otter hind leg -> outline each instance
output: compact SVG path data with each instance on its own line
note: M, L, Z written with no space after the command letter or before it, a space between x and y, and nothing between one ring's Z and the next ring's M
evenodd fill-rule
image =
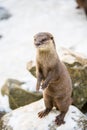
M49 115L47 114L52 110L48 108L46 108L46 109L38 113L38 117L40 117L41 118L47 116L45 115Z
M56 115L55 123L60 126L60 125L65 123L64 119L66 112L61 112L61 115L60 113L57 117Z
M47 114L52 110L53 104L52 97L48 96L50 95L45 94L43 95L45 106L46 107L45 110L42 111L38 113L38 117L40 117L41 118L47 116L45 115L49 115Z
M59 98L61 99L57 99L55 100L56 102L57 107L58 105L59 111L61 112L57 117L56 115L55 123L60 126L60 125L65 123L64 118L66 114L71 103L71 98L63 99Z

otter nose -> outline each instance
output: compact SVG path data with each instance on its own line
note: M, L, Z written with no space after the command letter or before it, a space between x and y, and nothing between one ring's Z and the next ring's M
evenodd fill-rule
M35 45L39 46L40 44L41 46L41 42L35 42Z

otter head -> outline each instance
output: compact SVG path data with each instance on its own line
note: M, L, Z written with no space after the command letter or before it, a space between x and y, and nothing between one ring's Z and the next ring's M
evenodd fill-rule
M39 33L34 36L34 43L37 49L39 49L41 51L46 51L52 49L50 48L55 48L54 38L53 38L52 34L51 34L47 32L41 32Z

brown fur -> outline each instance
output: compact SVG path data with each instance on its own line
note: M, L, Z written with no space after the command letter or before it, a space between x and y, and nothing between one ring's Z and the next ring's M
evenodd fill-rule
M64 120L65 115L68 110L69 107L71 103L71 99L72 87L71 79L67 70L64 64L60 61L56 51L56 49L53 37L50 33L39 33L35 35L34 43L37 49L36 63L37 63L36 69L37 75L37 81L36 90L40 90L39 89L41 85L43 90L44 88L43 95L44 101L46 108L45 110L38 113L38 116L41 118L48 114L53 107L54 106L61 111L61 114L56 117L55 122L59 125L65 123Z
M78 4L77 8L83 8L85 12L86 16L87 16L87 0L76 0L76 1Z

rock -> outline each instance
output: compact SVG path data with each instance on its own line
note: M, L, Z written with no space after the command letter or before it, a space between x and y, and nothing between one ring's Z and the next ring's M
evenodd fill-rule
M59 50L58 49L58 53L60 57L60 58L64 63L68 69L69 72L72 80L73 90L73 95L72 93L73 100L73 104L77 106L80 109L84 108L83 107L87 102L87 58L83 56L81 55L83 54L79 54L72 51L68 49L63 48ZM34 63L31 64L31 62L29 63L28 61L27 67L30 72L35 76L36 76L35 73L36 69ZM33 68L33 72L31 71Z
M0 128L1 128L2 123L1 122L1 118L7 113L4 111L0 111ZM2 129L0 129L0 130L1 130Z
M9 99L10 108L13 109L15 109L21 106L23 106L29 104L42 98L42 93L40 92L30 92L25 90L21 88L21 84L22 85L26 82L21 82L17 80L13 79L10 79L6 80L6 81L1 90L3 96L4 95L8 95Z
M0 111L0 119L7 113L4 111Z
M83 109L82 108L87 102L87 57L84 57L83 55L76 53L73 52L67 49L64 49L64 47L62 52L64 53L61 55L62 62L63 61L67 67L69 72L72 79L73 88L73 92L72 97L73 95L73 101L74 105L76 105L79 109Z
M29 61L27 64L27 69L32 75L36 77L36 70L35 63L33 61Z
M0 20L4 20L10 18L11 16L11 15L8 10L3 7L0 7Z
M15 79L7 79L1 90L2 94L3 95L7 94L7 95L10 93L10 89L14 89L15 87L19 87L26 82L22 82Z
M65 119L65 124L61 125L62 126L57 126L54 121L56 116L61 112L57 111L54 107L53 109L46 117L42 118L42 119L38 117L37 113L42 110L44 109L44 103L43 99L42 99L38 101L29 105L19 108L7 114L3 117L1 121L2 123L1 122L1 127L0 129L5 130L20 130L18 129L25 130L84 130L82 129L87 130L87 117L80 112L76 107L72 106L71 105L66 115L64 121Z

